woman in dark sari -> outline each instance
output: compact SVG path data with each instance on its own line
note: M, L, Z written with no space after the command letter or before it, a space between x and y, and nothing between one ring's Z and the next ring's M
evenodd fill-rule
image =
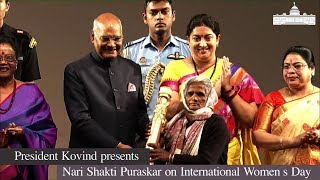
M35 83L26 83L16 80L14 76L17 64L15 47L9 38L1 37L0 40L0 148L54 148L56 143L57 134L57 130L51 115L49 106L45 100L43 95ZM48 165L0 165L0 179L25 179L40 180L48 179Z

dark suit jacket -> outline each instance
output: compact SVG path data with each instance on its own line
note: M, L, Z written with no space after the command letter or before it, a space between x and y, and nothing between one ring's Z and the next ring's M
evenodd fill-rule
M142 79L140 66L132 61L119 56L115 59L109 60L102 59L95 51L80 59L66 66L64 76L64 99L68 115L72 125L69 147L79 147L86 148L90 147L99 148L114 148L120 143L135 146L134 139L136 133L144 137L146 124L149 122L146 112L146 108L143 95Z

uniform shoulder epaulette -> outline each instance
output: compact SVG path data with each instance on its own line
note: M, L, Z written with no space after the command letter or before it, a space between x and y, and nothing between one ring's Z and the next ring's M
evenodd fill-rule
M20 35L25 36L31 38L31 35L27 32L21 29L16 29L16 33Z
M34 37L33 37L28 33L27 32L20 29L17 29L16 33L27 37L29 42L29 48L34 48L37 44L37 42Z
M37 44L37 40L36 42L35 38L32 37L30 41L29 46L30 48L34 48Z
M177 36L174 36L176 40L186 44L189 44L188 41Z
M22 30L17 29L17 33L20 34L24 34L24 31Z
M147 37L142 37L142 38L129 42L124 45L124 48L126 48L138 43L139 43L145 40L146 38Z

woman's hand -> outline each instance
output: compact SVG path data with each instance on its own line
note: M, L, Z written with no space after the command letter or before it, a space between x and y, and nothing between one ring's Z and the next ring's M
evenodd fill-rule
M317 134L314 130L309 130L311 131L307 131L293 138L293 146L297 148L305 144L310 144L310 145L314 144L316 145L318 144L319 146L319 138Z
M319 133L320 135L320 130L318 129L312 129L312 130L307 132L308 134L307 144L314 145L315 145L319 146L320 144L320 138Z
M154 148L150 150L150 154L151 162L157 162L155 161L165 162L169 162L170 158L170 153L166 151L158 145L151 143L150 143L147 145L151 147Z
M221 76L214 85L214 87L216 91L218 97L221 97L221 86L222 88L221 84L222 78Z
M17 127L15 123L9 123L8 127L6 129L7 134L11 137L16 138L20 138L24 137L24 129L22 127L18 126Z
M220 93L224 93L224 92L229 90L231 89L231 85L230 81L231 77L231 63L229 62L229 58L224 56L223 59L224 59L223 62L222 69L221 84L221 88L222 92Z
M4 129L0 132L0 148L5 148L9 145L8 141L9 141L8 133L7 135Z

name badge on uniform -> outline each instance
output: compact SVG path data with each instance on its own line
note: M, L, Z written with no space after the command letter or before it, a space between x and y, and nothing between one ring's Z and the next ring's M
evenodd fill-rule
M167 56L168 59L177 60L185 59L186 57L185 56L180 54L179 52L175 52L174 54L171 54Z
M146 58L145 57L141 57L139 60L138 64L141 66L150 66L150 64L148 63Z

